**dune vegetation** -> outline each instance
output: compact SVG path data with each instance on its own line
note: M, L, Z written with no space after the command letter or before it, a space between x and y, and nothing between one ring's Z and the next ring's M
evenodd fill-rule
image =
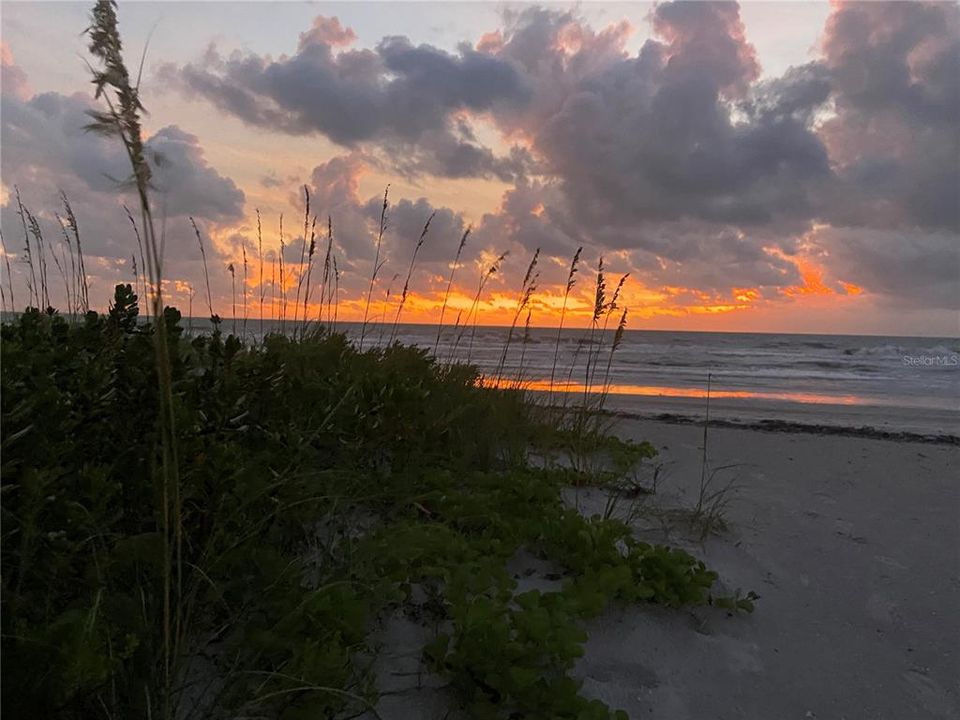
M627 319L607 289L601 266L596 283L596 307L582 357L551 374L584 377L585 394L559 403L538 401L504 370L515 334L522 354L522 322L536 284L537 254L530 263L497 373L487 377L468 363L394 341L417 256L414 251L387 342L366 343L367 318L357 342L336 329L336 263L306 210L304 259L292 272L297 276L291 331L250 339L214 317L212 334L187 333L181 313L163 302L162 257L151 214L150 171L141 140L139 92L124 65L114 3L101 0L93 10L90 38L97 92L107 108L93 118L94 129L116 137L128 153L139 207L130 214L144 287L118 284L108 313L91 311L83 267L81 237L66 200L65 253L46 250L22 207L31 282L27 309L2 325L2 690L3 709L13 717L191 718L196 717L343 718L376 715L378 631L395 616L414 620L430 631L421 653L424 670L443 679L458 704L473 718L607 718L625 715L583 695L572 671L585 642L584 622L614 603L653 603L673 608L713 602L732 611L752 609L751 597L717 595L714 572L685 551L637 541L626 523L608 516L587 517L562 499L565 487L610 483L656 454L651 444L626 442L606 433L601 414L610 367ZM521 552L547 560L560 570L557 590L521 592L508 564ZM61 270L68 306L62 314L49 307L47 253ZM476 312L456 324L457 343L472 344ZM327 308L326 316L306 318L312 291ZM571 266L567 292L573 287L580 251ZM246 294L248 267L244 257L241 288ZM376 289L376 265L366 303Z

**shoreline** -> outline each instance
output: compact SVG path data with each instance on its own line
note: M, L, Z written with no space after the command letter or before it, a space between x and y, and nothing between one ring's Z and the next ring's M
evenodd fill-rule
M737 429L774 433L798 433L816 435L836 436L904 442L960 446L960 436L944 433L922 433L898 430L885 430L870 426L847 426L774 419L748 420L740 420L725 418L710 418L709 427ZM603 413L619 419L656 422L677 425L703 425L705 417L672 413L642 413L626 411L607 410Z

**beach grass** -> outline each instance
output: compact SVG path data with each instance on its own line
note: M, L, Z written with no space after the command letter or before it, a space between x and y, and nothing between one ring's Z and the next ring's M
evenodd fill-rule
M93 11L89 36L96 88L107 109L93 113L92 129L115 138L128 155L140 219L128 212L138 244L149 322L140 319L140 298L132 284L117 285L107 314L91 311L79 229L65 196L64 238L72 260L70 276L61 253L67 313L52 309L45 256L52 251L16 189L26 246L28 294L25 310L0 328L2 429L3 709L17 717L109 718L270 717L282 718L376 716L375 629L390 613L433 614L432 638L421 649L426 669L446 679L459 705L473 718L621 718L625 715L585 696L570 672L586 640L582 623L615 602L685 606L712 602L749 611L749 599L715 596L716 574L683 550L641 543L612 513L587 518L562 500L564 487L613 481L656 455L651 445L615 439L600 419L625 313L618 324L599 393L592 393L607 325L623 281L608 302L601 260L592 322L588 330L583 403L559 408L535 402L518 378L505 377L513 331L530 303L537 286L538 250L528 267L493 383L469 363L483 289L507 257L504 252L484 272L454 346L471 330L466 363L398 343L397 330L429 219L413 252L387 344L365 347L390 203L385 191L359 342L307 318L316 236L307 187L300 263L287 262L281 214L278 317L284 330L288 313L287 281L296 284L291 330L246 341L248 267L244 248L242 273L243 333L237 331L235 267L230 264L234 331L225 337L213 302L203 232L192 223L202 258L211 335L184 334L180 312L164 303L162 242L154 229L150 175L141 134L139 89L124 65L115 3L100 0ZM559 590L520 592L506 566L521 550L549 559L564 571ZM328 246L320 283L321 313L331 270L332 220L328 220ZM258 212L259 306L264 302L262 234ZM339 297L339 271L332 255L334 311ZM467 237L464 233L451 269L450 284ZM572 262L567 291L571 289L580 249Z
M568 672L584 641L580 623L613 602L652 602L674 607L710 601L715 575L689 554L636 542L626 524L609 518L585 518L560 500L563 486L583 479L559 463L548 468L528 462L533 452L552 454L563 438L544 408L530 402L522 391L488 389L470 366L438 364L427 351L397 345L360 351L342 335L320 329L297 338L269 334L262 344L245 345L233 334L185 338L177 311L164 308L164 326L139 324L132 287L119 286L110 312L72 324L59 315L30 310L2 328L4 634L4 707L17 715L78 717L108 709L111 716L216 716L219 710L283 717L358 712L377 700L368 673L377 618L418 604L415 588L427 584L439 592L441 621L424 657L432 671L448 679L474 717L508 717L519 708L532 717L611 717L610 712L582 697ZM181 553L165 540L164 484L155 471L163 456L153 334L166 332L174 397ZM565 568L562 591L520 596L505 565L521 548L547 556ZM618 452L624 467L652 455L652 447L596 437L594 448ZM167 579L171 582L170 639L162 621Z

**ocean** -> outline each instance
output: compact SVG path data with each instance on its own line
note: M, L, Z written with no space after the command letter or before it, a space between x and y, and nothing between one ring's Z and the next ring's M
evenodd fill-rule
M591 347L592 391L608 388L607 409L642 416L671 415L700 420L706 414L709 381L711 418L747 424L781 422L844 428L873 428L881 431L960 436L960 338L953 338L626 330L614 354L610 354L614 333L565 328L559 335L556 329L531 328L527 337L520 326L514 332L501 374L506 380L521 378L528 389L555 397L563 389L581 396L584 391L586 358ZM470 361L491 377L496 377L508 333L506 327L445 328L437 341L437 326L402 324L397 327L395 340L434 352L441 361ZM366 329L365 346L388 344L394 327L370 323ZM210 332L209 319L183 319L193 332ZM359 340L360 323L339 323L336 328ZM260 331L260 320L247 320L247 339L256 340ZM225 320L221 327L226 332L233 331L233 320ZM265 322L266 333L279 328L277 323Z
M609 387L608 409L645 416L668 414L700 419L705 413L709 377L711 418L751 424L774 421L851 428L867 427L892 432L960 435L960 338L946 338L625 330L619 347L610 355L614 333L565 328L559 335L556 329L531 328L524 342L524 329L516 327L501 375L512 380L521 376L528 389L549 394L552 374L554 393L562 387L580 395L584 392L587 348L592 348L595 368L590 390ZM395 340L434 351L443 362L455 359L471 362L495 378L509 329L502 327L478 327L475 333L446 328L437 341L437 326L404 324L397 327ZM365 346L388 343L393 327L370 324L366 332ZM360 334L360 324L341 323L338 327L356 340ZM259 330L259 321L247 321L250 334ZM223 330L232 329L232 321L224 321Z

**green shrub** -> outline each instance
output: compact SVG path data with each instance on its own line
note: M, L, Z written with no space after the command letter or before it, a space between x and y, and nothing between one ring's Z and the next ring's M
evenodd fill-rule
M603 703L585 700L568 672L583 649L582 622L613 602L657 602L671 607L706 602L715 576L687 553L635 542L621 522L584 518L561 501L566 472L531 468L524 463L528 448L558 434L543 425L522 392L484 389L473 367L440 367L425 351L398 346L360 352L342 335L319 330L296 341L276 334L250 347L232 336L184 337L176 309L165 310L179 471L181 557L164 542L157 385L151 326L137 325L136 299L129 286L119 286L108 316L91 313L72 323L56 314L29 311L2 327L2 553L3 709L13 716L78 718L108 712L119 717L159 716L159 707L210 716L255 713L284 718L333 717L362 711L377 699L370 671L370 632L386 611L420 602L414 588L423 587L437 636L423 651L432 668L448 678L473 717L611 718ZM506 564L522 547L555 561L566 573L559 592L518 594ZM649 448L596 440L601 449L633 461ZM165 642L174 647L173 688L162 683ZM753 595L718 600L735 610L750 610ZM173 607L165 607L164 577L172 578Z

